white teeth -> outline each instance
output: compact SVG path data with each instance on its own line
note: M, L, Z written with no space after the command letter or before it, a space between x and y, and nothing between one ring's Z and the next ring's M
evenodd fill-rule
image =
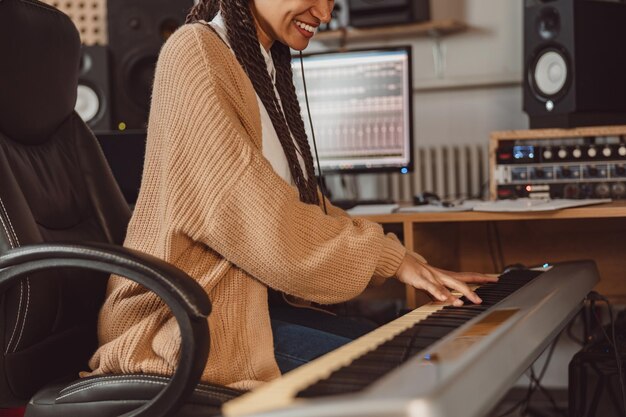
M315 33L316 29L316 28L312 26L296 20L293 21L301 28L311 33Z

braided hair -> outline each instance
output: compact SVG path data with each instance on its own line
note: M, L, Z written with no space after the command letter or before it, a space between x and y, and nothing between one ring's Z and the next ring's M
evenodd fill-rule
M294 85L292 79L291 56L289 46L275 41L270 51L276 68L276 87L282 104L283 112L274 91L274 86L267 70L267 66L260 50L256 28L248 0L200 0L189 12L186 22L190 23L201 20L210 22L220 10L227 29L228 39L237 59L252 82L254 88L266 109L286 156L292 177L299 192L300 200L306 203L319 205L319 200L311 150L308 142ZM299 152L304 162L305 174L298 159Z

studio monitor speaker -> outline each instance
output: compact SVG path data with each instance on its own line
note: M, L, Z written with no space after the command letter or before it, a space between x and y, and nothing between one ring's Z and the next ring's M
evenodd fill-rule
M566 127L621 124L626 124L626 49L623 45L626 35L626 3L607 0L524 0L524 62L525 68L523 102L532 128Z
M77 99L75 110L79 115L88 125L93 131L105 131L111 129L111 109L109 75L109 66L108 51L106 46L97 45L87 46L83 45L81 53L81 57L78 84Z
M189 10L194 4L193 0L108 0L108 20L109 46L112 58L113 95L114 99L114 124L116 128L144 129L147 123L154 72L160 48L166 39L183 23Z

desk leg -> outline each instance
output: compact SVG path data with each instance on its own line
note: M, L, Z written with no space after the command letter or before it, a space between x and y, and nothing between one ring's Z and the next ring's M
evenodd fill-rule
M460 258L461 254L459 250L459 224L455 222L416 223L406 222L403 224L406 247L424 256L431 265L447 270L454 271L459 271ZM407 308L414 309L433 300L426 292L406 286L406 300Z
M406 221L403 224L404 244L407 249L413 251L415 247L414 244L414 230L412 222ZM413 309L417 308L417 292L414 287L410 285L406 285L406 307L409 309Z

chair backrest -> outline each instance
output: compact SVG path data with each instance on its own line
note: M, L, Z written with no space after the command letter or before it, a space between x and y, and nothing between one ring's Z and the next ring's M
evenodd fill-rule
M68 17L56 9L36 0L0 0L0 254L10 248L36 243L53 242L94 241L121 244L131 212L113 177L95 137L73 110L75 105L81 46L77 30ZM85 279L86 271L63 269L35 279L27 278L0 297L0 407L23 404L45 383L86 370L86 362L96 347L96 319L103 299L107 277L103 275L97 279Z

